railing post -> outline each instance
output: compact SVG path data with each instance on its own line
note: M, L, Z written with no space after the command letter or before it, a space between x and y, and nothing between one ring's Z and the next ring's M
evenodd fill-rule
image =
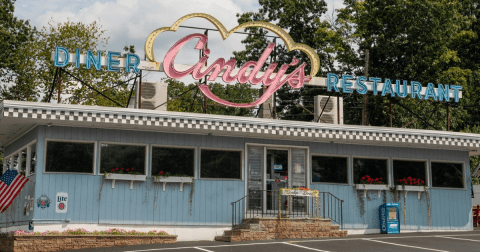
M344 229L343 224L343 200L341 200L341 225L342 231Z

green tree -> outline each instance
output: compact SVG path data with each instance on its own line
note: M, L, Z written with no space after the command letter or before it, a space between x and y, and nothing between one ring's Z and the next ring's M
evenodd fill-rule
M321 68L316 76L325 76L327 72L352 72L357 65L349 63L339 65L337 58L343 58L345 63L349 59L356 59L354 50L348 42L340 35L346 30L340 30L340 26L333 17L325 19L326 7L325 1L307 0L283 0L279 1L269 0L259 0L261 7L258 12L249 12L237 15L239 24L252 21L264 21L274 23L289 33L295 42L308 45L316 51L320 59ZM332 94L327 92L322 88L305 86L297 91L285 84L277 93L277 113L281 119L293 120L312 121L315 117L302 107L314 111L314 96ZM246 46L245 50L233 53L239 65L251 60L257 60L272 38L264 36L268 34L264 29L252 27L246 30L251 33L242 42ZM294 57L308 64L305 72L309 75L310 67L310 61L306 55L298 51L288 52L282 42L277 39L276 56L276 61L279 65L291 62Z
M15 0L0 0L0 83L3 83L0 87L0 93L3 93L7 86L10 86L15 83L17 84L10 89L12 93L25 99L30 95L32 87L26 84L22 75L22 66L25 60L25 53L24 48L33 41L33 36L35 29L31 27L28 21L22 20L14 16L14 6ZM2 97L0 94L0 100Z
M468 79L471 73L469 69L460 68L458 64L462 60L458 56L458 52L453 45L464 32L462 28L468 20L461 12L462 8L461 2L456 0L411 0L407 1L399 0L370 0L362 1L346 0L344 9L339 10L338 21L346 32L342 34L352 38L358 47L357 59L342 61L357 65L357 75L363 75L364 52L369 49L369 67L368 72L370 77L375 77L415 81L421 82L425 87L427 83L444 83L466 87ZM369 95L368 108L368 120L371 125L382 126L389 126L389 104L393 103L393 125L399 127L415 120L409 127L437 129L446 129L446 104L432 101L426 101L415 99L402 99ZM461 106L449 108L451 117L451 127L457 129L466 113Z
M186 112L199 113L203 113L204 109L204 96L196 87L197 84L192 84L186 85L182 82L171 79L164 80L168 83L168 95L169 101L167 104L167 110L170 111ZM218 83L210 83L209 87L213 94L225 100L237 103L246 103L253 102L258 97L258 90L252 88L248 85L241 84L231 85L225 85ZM238 108L222 106L210 100L207 100L207 114L229 115L240 116L253 116L254 110L250 108Z
M22 48L23 61L19 68L19 75L23 78L18 78L14 85L3 89L2 95L4 99L25 100L36 100L43 95L43 102L47 102L51 92L53 100L58 100L58 82L52 83L58 71L58 78L61 82L60 89L63 103L108 106L118 106L113 102L94 91L83 85L75 78L66 73L67 72L116 101L123 106L126 105L130 90L126 84L120 84L134 76L132 73L99 71L93 68L87 70L84 65L76 69L72 63L61 69L54 67L51 55L56 46L62 46L73 53L78 47L84 55L87 50L102 50L104 55L108 39L100 24L95 21L90 24L68 21L64 23L56 23L50 20L48 27L44 27L35 33L34 40ZM17 86L28 86L29 93L19 93ZM134 52L134 47L125 47L123 53Z

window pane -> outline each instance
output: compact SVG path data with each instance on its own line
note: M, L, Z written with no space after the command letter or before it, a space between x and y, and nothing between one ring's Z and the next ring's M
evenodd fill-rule
M64 172L87 173L93 173L94 155L94 143L59 142L51 141L47 142L46 165L45 171L50 172Z
M436 187L464 188L463 180L464 181L463 171L462 163L451 163L435 162L431 162L432 178L432 187Z
M30 174L34 174L35 173L36 161L37 157L36 148L36 143L30 146L30 150L31 154L30 159Z
M161 171L168 173L172 176L177 175L184 175L192 177L194 176L194 154L195 150L193 149L170 148L158 147L152 147L152 176L157 175Z
M317 156L312 156L312 182L318 182L341 183L348 183L348 176L347 163L348 159L345 157L339 157Z
M26 168L27 162L27 148L26 148L21 151L21 166L20 168L23 175L25 175Z
M108 172L115 168L122 168L129 169L134 168L137 173L145 174L145 164L146 146L125 145L111 144L101 144L101 157L100 159L101 163L100 167L101 173Z
M425 182L426 185L426 162L424 161L409 161L397 160L393 160L393 164L394 180L395 184L399 184L398 181L399 180L410 177L413 179L419 179Z
M13 158L13 168L17 170L18 172L19 168L19 155L18 153L14 155Z
M205 150L201 150L201 178L218 178L237 179L241 179L241 151L227 151Z
M388 183L387 168L387 159L375 159L357 158L353 158L354 179L354 183L356 184L360 183L361 177L368 175L373 179L378 178L382 178L384 183Z

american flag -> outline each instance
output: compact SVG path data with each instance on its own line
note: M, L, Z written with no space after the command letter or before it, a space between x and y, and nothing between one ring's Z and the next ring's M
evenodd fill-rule
M11 169L5 172L0 178L0 212L3 213L7 209L18 194L25 184L29 179L22 175L15 170Z

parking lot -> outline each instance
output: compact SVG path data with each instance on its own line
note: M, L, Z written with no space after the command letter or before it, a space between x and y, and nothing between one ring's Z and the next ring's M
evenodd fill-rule
M436 251L440 252L461 251L480 251L480 231L473 231L469 232L451 232L447 233L443 232L431 233L410 233L395 235L354 235L343 238L307 239L299 240L297 239L287 240L260 241L231 243L219 242L180 242L173 244L143 245L83 250L70 250L75 252L84 251L98 251L149 252L160 251L165 252L169 251L208 252L246 251L265 252L319 251L323 252L332 251L412 251Z

